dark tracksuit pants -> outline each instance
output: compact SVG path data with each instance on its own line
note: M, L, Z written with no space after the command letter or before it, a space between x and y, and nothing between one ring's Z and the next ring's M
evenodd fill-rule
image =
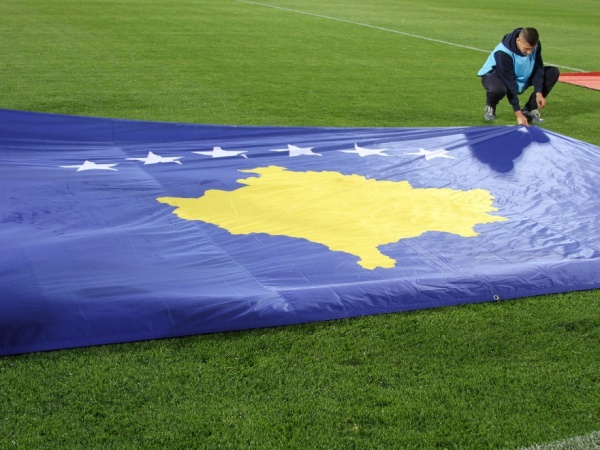
M495 109L497 104L506 96L507 90L506 86L500 77L495 72L491 72L481 77L482 84L486 91L486 104L493 107ZM542 95L546 98L558 80L560 74L558 68L551 66L544 66L544 76L542 90ZM531 111L537 109L536 95L533 91L527 102L523 109Z

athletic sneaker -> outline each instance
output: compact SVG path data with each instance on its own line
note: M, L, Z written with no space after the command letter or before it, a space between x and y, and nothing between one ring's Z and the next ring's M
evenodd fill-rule
M530 123L538 124L542 124L546 121L542 118L538 109L535 109L531 111L524 109L522 111L524 115Z
M484 115L484 119L487 121L491 121L496 119L495 110L494 108L490 106L486 106L485 109Z

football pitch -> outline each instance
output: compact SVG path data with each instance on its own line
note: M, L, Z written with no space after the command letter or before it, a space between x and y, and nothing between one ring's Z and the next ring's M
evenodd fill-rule
M31 354L0 358L0 448L404 448L517 449L525 447L598 443L600 424L600 296L596 290L292 326ZM88 116L207 124L351 127L427 127L484 126L485 93L475 73L503 35L522 25L539 29L545 62L565 72L599 71L600 13L594 0L530 2L344 0L120 0L7 0L0 2L0 108ZM600 91L558 83L543 111L546 129L600 146L598 119ZM517 123L506 99L498 106L496 125Z

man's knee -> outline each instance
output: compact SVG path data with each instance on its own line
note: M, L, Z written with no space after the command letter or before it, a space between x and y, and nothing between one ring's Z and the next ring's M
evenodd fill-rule
M482 83L487 92L494 95L503 97L507 92L507 88L503 81L498 77L494 75L485 75L482 79Z
M545 66L544 69L544 77L547 85L552 86L558 81L560 74L560 73L559 69L553 66Z

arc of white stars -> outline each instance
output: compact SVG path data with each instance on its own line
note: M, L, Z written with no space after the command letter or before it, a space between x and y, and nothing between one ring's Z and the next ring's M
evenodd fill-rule
M390 155L383 153L388 150L386 149L368 149L358 146L355 142L355 150L340 150L340 152L349 153L353 153L357 154L361 157L371 156L375 155L382 156L390 156Z
M79 173L79 171L94 170L107 170L118 171L112 167L119 165L118 163L112 164L100 164L96 163L86 160L85 162L79 165L73 165L59 166L62 168L76 168Z
M239 155L247 159L246 151L232 151L224 150L220 147L213 147L213 151L195 151L191 153L209 156L213 158L230 157Z
M300 156L304 155L309 156L322 156L322 154L316 153L311 150L315 147L309 147L303 148L288 144L288 149L276 149L270 150L276 152L289 152L289 156L292 157Z
M128 160L132 160L143 161L144 165L153 164L164 163L168 163L172 162L178 164L183 164L179 160L183 156L171 157L164 157L155 154L150 150L147 157L143 158L125 158Z
M457 159L449 155L449 152L443 149L440 149L433 151L426 150L422 148L419 148L419 152L413 153L406 153L407 155L411 155L424 156L426 161L439 157L451 159Z

